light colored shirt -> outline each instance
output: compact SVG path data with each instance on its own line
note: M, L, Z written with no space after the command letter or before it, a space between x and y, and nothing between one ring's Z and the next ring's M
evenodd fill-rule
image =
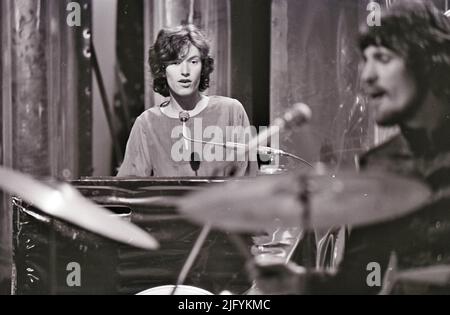
M257 170L256 157L249 163L248 154L238 162L236 151L213 145L192 143L184 139L182 124L179 118L166 116L161 110L161 106L156 106L145 111L137 119L130 134L124 159L117 176L122 177L132 176L145 177L180 177L203 176L229 176L231 171L235 176L255 175ZM199 113L186 122L186 132L190 137L197 140L210 141L221 143L228 141L242 143L248 143L250 137L255 135L256 131L250 132L248 117L241 103L234 99L218 96L210 96L207 106ZM200 162L196 164L192 162L193 152L199 157Z

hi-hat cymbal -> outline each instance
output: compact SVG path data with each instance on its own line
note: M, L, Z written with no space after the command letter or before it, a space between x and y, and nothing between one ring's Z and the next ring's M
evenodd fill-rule
M252 179L230 182L190 194L179 202L179 210L197 223L210 222L213 226L227 231L242 232L251 232L260 231L266 228L273 228L274 225L288 227L297 226L310 229L347 225L362 225L380 222L400 217L418 208L430 195L430 190L423 184L415 180L382 173L370 174L344 172L334 175L305 175L297 174L270 176ZM309 187L310 209L309 223L305 222L305 216L303 204L300 200L300 196L304 188L303 182L305 177Z
M135 225L131 223L114 216L112 213L98 206L82 196L78 191L68 184L61 184L56 188L51 187L36 180L29 176L6 168L0 167L0 187L9 193L20 197L27 202L34 205L42 211L57 218L61 219L108 238L134 246L146 249L157 249L159 245L157 241L146 232Z

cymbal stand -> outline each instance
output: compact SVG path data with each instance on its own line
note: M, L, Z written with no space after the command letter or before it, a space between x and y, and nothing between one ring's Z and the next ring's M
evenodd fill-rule
M206 223L208 224L204 225L191 251L180 273L176 283L170 295L174 295L179 286L183 284L188 274L193 266L198 255L211 229L211 223Z
M305 281L300 283L301 287L299 292L308 292L309 282L309 278L313 271L315 265L315 261L313 261L309 255L312 251L311 245L312 243L310 239L311 237L315 237L314 232L312 228L311 215L311 194L309 180L308 176L304 174L300 174L300 182L301 190L299 196L301 206L302 210L300 216L300 226L303 226L305 231L304 235L305 249L306 256L304 260L304 267L306 270L306 274Z

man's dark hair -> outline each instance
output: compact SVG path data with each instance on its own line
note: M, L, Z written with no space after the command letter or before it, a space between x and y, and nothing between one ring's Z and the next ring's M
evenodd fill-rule
M204 91L209 87L210 79L210 75L214 68L214 59L209 55L210 47L205 36L195 25L182 25L174 28L166 29L162 29L158 34L156 41L149 51L149 63L153 77L153 90L161 95L166 97L170 95L169 88L166 77L166 66L180 61L187 55L189 46L192 45L200 50L202 67L199 87L199 91Z
M381 25L370 27L366 25L360 30L359 39L359 47L362 52L369 46L383 46L399 54L405 61L407 66L421 87L430 89L436 97L450 103L450 19L437 9L431 1L421 0L398 0L389 8L382 12Z

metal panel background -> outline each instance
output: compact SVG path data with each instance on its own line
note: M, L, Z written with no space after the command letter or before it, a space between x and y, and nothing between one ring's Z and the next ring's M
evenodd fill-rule
M1 2L2 65L2 164L20 171L39 177L53 177L63 179L71 179L91 174L91 128L91 86L90 63L90 0L77 1L81 6L81 16L82 26L70 27L67 23L67 0L6 0ZM0 247L2 259L11 260L11 206L9 198L4 198L0 215ZM0 278L10 275L0 270Z
M271 115L272 119L281 114L296 102L304 102L312 108L313 119L307 127L294 131L282 132L280 139L281 147L314 162L321 161L333 169L343 163L352 165L354 156L372 143L372 136L366 108L362 98L358 97L358 86L357 73L359 57L355 39L360 19L365 10L364 1L345 0L341 1L334 0L312 1L278 0L272 2L272 38ZM295 161L283 160L280 163L286 163L288 168L302 168Z
M37 176L54 176L59 178L68 179L90 174L91 166L91 93L90 63L90 11L89 0L80 1L82 27L68 27L66 20L68 12L65 6L71 1L48 0L33 1L19 0L3 2L3 10L2 14L4 47L3 52L3 128L4 164Z
M280 138L281 148L297 154L313 162L321 161L333 170L343 166L352 168L356 167L356 156L376 143L382 142L396 132L395 128L376 128L364 98L360 95L359 70L360 57L356 40L359 26L366 21L368 15L367 6L370 0L323 0L319 1L309 0L273 0L272 5L271 111L272 120L286 111L293 103L304 102L312 108L313 118L310 124L299 131L283 132ZM432 0L443 11L448 4L448 0ZM303 167L290 160L280 161L292 169ZM395 1L378 1L384 8Z

